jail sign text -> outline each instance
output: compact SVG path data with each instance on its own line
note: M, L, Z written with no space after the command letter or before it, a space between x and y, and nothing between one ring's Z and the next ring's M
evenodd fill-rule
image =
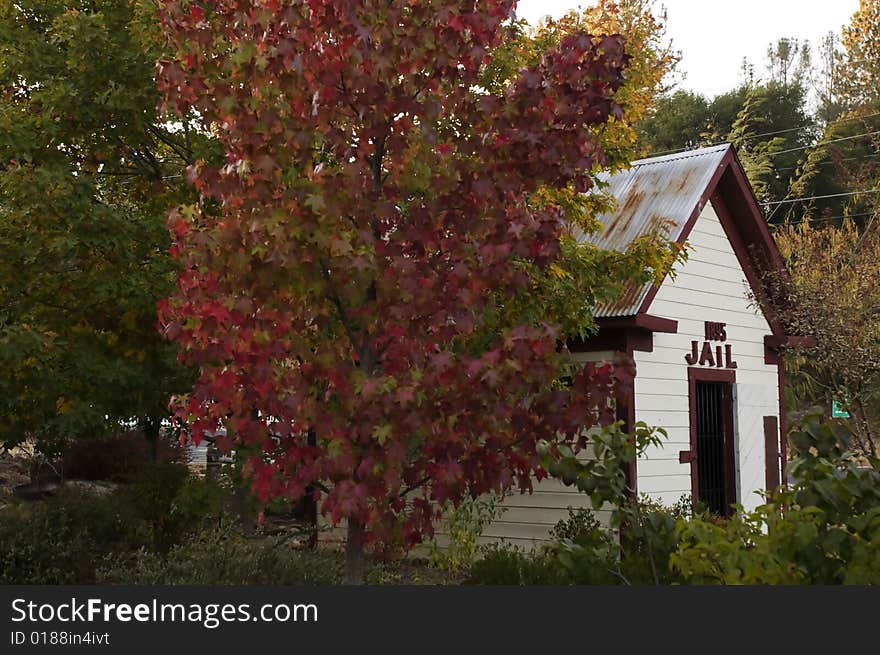
M726 323L712 322L704 322L705 339L700 350L698 341L691 341L691 352L685 355L685 359L688 365L694 365L733 369L737 369L737 363L733 360L732 345L728 344L713 346L713 342L727 342Z

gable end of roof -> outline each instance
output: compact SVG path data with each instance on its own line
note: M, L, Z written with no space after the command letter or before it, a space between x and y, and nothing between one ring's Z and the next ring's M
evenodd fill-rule
M765 222L764 217L733 146L725 144L707 148L633 162L632 168L606 178L608 190L617 201L617 209L598 218L605 227L601 234L582 236L588 241L604 249L625 250L632 241L647 234L660 232L669 239L683 245L707 203L713 203L747 280L753 288L761 284L761 271L769 268L785 271L784 262ZM597 318L626 317L647 314L660 285L647 284L627 289L616 302L598 305L594 313ZM774 334L779 333L779 326L771 324Z

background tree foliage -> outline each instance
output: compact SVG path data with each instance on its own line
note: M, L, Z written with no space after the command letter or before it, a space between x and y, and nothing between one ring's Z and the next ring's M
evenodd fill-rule
M509 24L505 29L503 38L481 75L481 85L490 91L502 92L523 69L536 65L547 51L557 47L567 35L581 31L594 34L621 34L627 58L626 78L614 97L621 107L620 114L593 128L594 136L605 155L591 173L612 172L625 167L643 154L643 147L638 140L637 127L664 89L680 57L666 36L665 13L657 11L652 0L601 0L593 5L570 11L559 19L545 18L534 27L522 20ZM602 250L585 241L582 236L603 229L594 217L612 206L614 200L601 193L602 183L597 179L597 188L590 194L581 194L570 188L557 189L543 188L535 197L540 202L552 201L565 209L568 224L572 229L562 235L560 258L547 270L528 269L532 288L507 305L507 321L518 315L534 321L550 315L568 337L584 338L597 329L592 312L598 301L616 298L624 284L652 278L659 282L674 263L683 257L683 252L659 233L637 239L626 252Z
M638 126L640 138L644 148L653 154L657 154L698 147L709 141L707 132L710 128L711 118L710 104L704 96L684 89L678 89L671 93L663 94L656 99L651 112L645 116Z
M813 143L815 121L808 107L809 52L794 39L783 38L768 49L768 79L763 81L750 77L739 87L709 100L698 94L681 89L662 95L643 117L637 128L643 146L651 153L669 153L728 141L735 145L758 198L764 202L772 202L786 197L805 148Z
M628 58L626 80L615 96L622 108L622 115L613 117L608 123L597 127L597 135L607 155L611 172L624 167L643 153L635 127L651 109L657 96L667 87L669 77L681 57L666 35L665 13L657 10L652 0L600 0L593 5L569 12L558 19L544 18L534 28L521 21L509 27L507 37L483 75L482 82L490 90L501 89L513 79L521 67L534 65L548 49L556 47L566 35L579 30L594 34L621 34Z
M756 195L760 201L768 203L785 199L787 195L798 163L803 157L804 149L812 143L814 121L807 109L807 88L796 78L786 83L780 80L775 80L748 88L742 107L739 111L727 139L737 147L739 155ZM777 205L772 205L767 212L772 219L776 213Z
M880 43L880 2L876 0L860 0L859 9L853 16L849 25L844 26L841 39L842 51L838 52L836 59L838 94L850 109L877 104L880 99Z
M880 30L880 1L861 0L859 10L838 36L831 32L820 44L819 64L814 64L809 42L785 36L768 47L765 76L755 75L754 65L744 63L744 84L710 100L683 89L662 95L637 127L642 144L650 153L667 153L724 142L736 145L753 187L765 206L769 221L775 225L811 220L838 224L848 215L861 226L870 221L878 205L880 134L880 86L878 80L878 34Z
M849 25L845 26L839 39L831 39L827 45L826 81L821 87L819 115L829 117L819 141L808 153L792 186L791 196L795 198L825 196L795 206L787 214L794 220L808 218L839 223L844 215L851 216L860 226L870 222L880 207L880 194L872 191L880 187L880 59L880 0L861 0L859 11L855 13ZM853 195L840 195L857 192Z
M814 220L819 224L827 222L840 224L845 217L851 217L860 227L869 224L880 206L878 193L859 193L876 189L880 183L880 104L852 109L825 126L818 143L808 150L798 166L788 194L790 198L808 198L802 202L792 203L776 214L794 223L805 220Z
M770 290L767 299L789 334L815 337L817 344L814 348L793 347L788 350L785 361L787 374L802 409L818 403L830 410L832 401L836 401L851 414L854 442L849 446L864 456L876 457L880 424L880 313L880 224L876 223L861 231L852 221L846 221L839 227L827 225L815 229L809 222L776 230L776 241L787 262L790 278L772 274L766 276Z
M144 419L155 434L171 393L184 389L190 378L176 362L176 348L162 339L157 330L156 301L171 292L178 268L167 253L170 243L164 214L172 206L192 196L183 181L183 168L205 154L205 138L194 131L188 121L171 123L156 111L158 96L153 74L161 43L152 3L132 0L24 0L0 4L0 371L0 441L8 444L34 438L51 451L68 437L116 432L121 421Z

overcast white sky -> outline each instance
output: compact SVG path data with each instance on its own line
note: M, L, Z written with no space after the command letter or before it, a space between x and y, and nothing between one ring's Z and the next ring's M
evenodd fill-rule
M683 57L678 69L687 76L680 86L711 96L730 90L741 81L741 65L743 57L747 57L755 66L756 75L765 75L765 53L770 43L784 36L808 39L814 44L829 31L839 32L858 8L858 0L662 0L668 11L668 34ZM516 14L533 24L544 15L560 16L569 9L592 4L589 0L520 0Z

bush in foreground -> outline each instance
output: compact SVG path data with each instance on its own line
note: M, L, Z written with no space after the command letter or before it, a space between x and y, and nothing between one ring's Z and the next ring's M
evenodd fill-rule
M493 547L472 568L467 582L479 584L880 584L880 468L877 460L860 458L847 449L853 438L844 424L825 421L818 414L809 414L795 424L789 435L796 458L791 469L796 482L791 489L779 491L750 513L740 508L729 521L681 506L667 509L650 500L623 506L614 512L612 524L619 529L620 538L602 528L588 509L575 512L553 530L551 543L528 553L502 545Z
M161 464L144 468L133 482L109 493L99 494L78 489L63 488L55 497L35 503L15 503L0 510L0 584L88 584L96 581L96 570L106 558L142 549L162 552L214 523L219 515L219 491L213 482L188 475L185 466L171 464Z
M196 585L248 585L338 584L342 578L342 559L335 553L329 552L292 550L282 540L246 539L228 530L219 529L200 533L175 546L167 554L144 549L131 556L117 558L108 562L99 572L99 582L119 584Z

